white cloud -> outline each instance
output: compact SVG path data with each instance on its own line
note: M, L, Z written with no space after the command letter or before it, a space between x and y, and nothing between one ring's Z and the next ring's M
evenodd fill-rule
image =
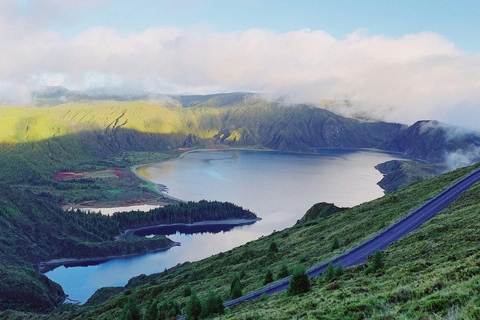
M8 90L0 89L0 98L18 98L29 89L41 85L65 81L64 85L72 89L85 89L96 85L109 86L129 85L151 91L166 93L211 93L217 91L247 91L264 92L290 96L295 101L312 102L324 99L348 99L353 101L353 105L335 104L335 110L349 114L367 114L390 121L409 123L419 119L433 119L478 129L480 93L480 55L464 52L438 34L428 33L411 34L396 38L368 35L365 30L360 30L338 40L323 31L302 30L283 33L254 29L241 32L220 33L199 28L185 29L170 27L154 27L142 32L124 35L105 27L94 27L71 39L64 39L58 34L43 27L36 28L24 20L16 23L11 19L4 19L14 8L10 0L0 5L7 13L0 14L0 48L2 55L0 62L0 84L8 84ZM59 5L60 1L49 1L50 6ZM12 23L16 28L2 28ZM37 26L42 26L42 22L35 22Z

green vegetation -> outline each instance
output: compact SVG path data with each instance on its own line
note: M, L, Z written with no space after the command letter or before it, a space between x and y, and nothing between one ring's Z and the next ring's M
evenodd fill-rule
M386 194L391 193L399 189L407 186L415 182L423 180L437 176L442 173L448 171L448 167L443 164L425 164L408 161L392 160L375 166L375 168L384 174L384 178L378 183L385 191Z
M242 303L230 309L225 318L230 319L290 319L295 317L305 319L385 319L412 318L445 317L450 313L458 313L459 317L467 319L469 315L477 312L480 275L480 231L478 220L480 185L476 185L436 216L414 232L389 246L383 253L384 266L379 277L364 274L364 268L373 264L370 257L363 265L345 269L343 275L334 271L335 280L323 282L319 279L312 279L311 291L298 295L273 294L266 299ZM185 263L160 274L134 278L124 293L117 294L101 304L93 306L77 307L68 312L63 311L61 319L70 319L80 315L90 319L99 319L119 314L130 295L137 301L142 312L146 312L150 299L164 300L175 299L181 308L185 307L191 297L184 297L184 287L190 285L200 301L205 301L211 291L225 300L231 299L232 286L240 287L245 294L263 286L264 270L282 270L284 265L293 270L300 256L308 256L308 267L331 258L336 254L330 252L332 234L348 235L343 250L348 250L377 232L378 224L383 221L388 225L406 214L474 168L470 167L458 170L427 181L421 182L378 199L335 214L326 219L322 218L297 225L218 255L193 263ZM264 255L273 241L281 247L283 255ZM241 270L248 270L244 278L232 281ZM52 313L49 317L56 319L56 314Z
M311 288L311 284L307 275L306 272L305 268L301 267L298 267L294 269L292 276L289 283L289 287L286 292L287 296L292 296L300 294L309 292Z
M186 306L186 309L187 319L195 320L199 319L202 312L202 305L200 299L198 298L196 293L194 292L191 296Z
M330 251L334 252L333 251L340 248L340 246L338 236L335 236L333 240L332 245Z
M233 299L231 300L238 298L242 296L242 285L239 278L235 275L232 281L230 288L230 299Z
M9 186L1 185L0 190L0 254L1 261L0 276L0 309L6 309L48 311L65 299L61 288L36 271L25 267L36 267L39 263L54 259L66 258L75 259L104 257L140 253L170 246L173 242L161 235L150 239L139 237L129 237L119 241L113 239L127 229L142 226L174 222L194 222L198 221L234 218L251 218L256 216L230 203L202 201L198 203L191 202L168 206L143 213L135 212L118 213L110 217L99 214L81 212L80 210L64 212L58 208L54 200L47 194L41 196ZM62 262L54 262L40 266L44 271L62 264ZM30 291L27 287L36 288Z
M367 274L374 273L384 268L385 264L383 260L383 255L382 253L378 248L372 258L371 263L367 269L365 269L364 274Z
M288 277L290 275L290 271L288 269L286 264L282 264L282 265L279 272L278 271L277 279L279 280Z
M277 246L276 242L272 242L270 245L268 252L269 253L278 253L278 244Z
M265 278L263 282L264 285L266 285L273 282L274 281L273 276L273 274L271 270L267 270L267 274L266 272Z
M203 221L215 221L233 219L254 219L258 218L255 214L238 206L228 202L210 201L202 200L198 202L193 202L179 203L153 209L147 212L138 212L136 211L115 213L110 219L116 222L123 230L132 228L136 228L161 224L178 223L191 223Z
M173 222L173 208L143 214L125 213L111 218L74 211L66 213L58 210L57 203L114 199L126 196L130 189L121 183L114 185L103 179L64 181L50 179L61 171L80 171L122 167L168 159L194 148L252 147L289 151L311 152L318 148L375 148L405 152L423 159L440 159L446 151L467 148L477 142L445 141L445 134L422 129L421 122L409 128L395 124L362 122L341 117L324 110L307 106L289 108L251 96L241 94L204 97L179 97L170 104L162 103L103 101L82 101L43 108L0 107L0 180L5 184L0 187L0 256L1 260L0 307L43 312L50 310L64 298L61 289L32 268L42 261L57 258L74 258L143 252L172 244L167 238L142 239L131 237L116 242L112 239L128 226L146 226L164 221ZM276 270L279 278L289 274L299 261L310 267L360 243L432 197L473 168L465 168L403 189L371 202L347 209L327 204L315 204L295 226L196 263L185 263L160 274L136 277L124 288L100 289L85 306L64 305L45 316L6 311L1 314L2 318L24 317L58 319L78 319L130 318L155 312L154 304L158 305L159 318L172 318L196 296L202 309L209 310L201 301L214 301L213 296L225 300L262 287L266 270ZM277 295L235 306L228 318L316 319L401 318L425 318L435 314L440 318L454 312L463 318L478 316L479 246L480 237L478 219L480 187L476 185L433 219L407 237L393 244L383 252L383 259L373 258L364 265L344 270L337 265L329 282L313 281L311 291L298 295ZM208 216L203 210L211 204L176 206L183 222L200 221ZM214 220L246 213L234 208L229 214L212 211ZM364 267L382 265L373 276L364 274ZM342 235L342 246L331 251L336 235ZM185 296L183 290L188 284L196 294ZM301 270L295 269L292 279L301 277ZM55 104L44 97L42 101L47 104Z

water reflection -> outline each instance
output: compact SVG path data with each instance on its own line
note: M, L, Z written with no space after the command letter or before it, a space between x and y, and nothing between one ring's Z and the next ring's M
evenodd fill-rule
M239 225L237 224L200 224L194 225L177 224L173 225L169 225L159 226L148 228L142 228L132 233L136 236L141 236L143 237L151 235L163 235L168 236L173 235L178 233L180 234L187 235L200 234L211 233L213 234L223 232L227 232L233 229ZM254 223L257 221L252 221L250 222L242 223L242 225L249 225Z
M185 261L196 261L220 252L224 252L277 230L292 226L314 204L322 201L334 203L338 206L349 207L383 196L383 190L375 184L384 176L373 167L379 163L400 158L395 155L379 152L351 150L327 150L315 155L235 150L231 151L197 152L188 154L178 160L142 167L140 172L146 172L153 182L166 185L171 196L186 200L216 200L233 202L256 213L263 220L253 224L237 227L232 229L228 226L216 233L206 230L202 233L188 234L187 230L174 230L166 231L171 239L181 243L181 247L175 247L165 252L146 254L135 258L114 260L95 266L68 268L60 267L46 274L49 278L61 284L65 291L72 298L85 302L99 287L125 285L130 278L142 274L149 274L162 271Z

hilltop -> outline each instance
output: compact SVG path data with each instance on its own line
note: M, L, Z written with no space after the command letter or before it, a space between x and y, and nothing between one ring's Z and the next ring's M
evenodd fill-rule
M401 124L378 122L369 122L343 117L314 106L304 105L286 105L280 101L268 101L257 95L245 93L232 93L203 96L170 96L164 100L143 101L85 100L65 103L43 108L0 107L0 124L3 129L0 135L0 164L6 169L0 175L3 180L14 183L25 182L32 183L47 179L62 170L83 169L87 163L92 167L104 167L108 165L122 166L141 163L147 152L152 159L178 155L178 150L196 148L248 147L293 152L314 152L318 149L331 148L372 148L400 153L408 157L429 162L448 162L450 169L479 160L480 134L441 124L434 121L421 121L409 127Z

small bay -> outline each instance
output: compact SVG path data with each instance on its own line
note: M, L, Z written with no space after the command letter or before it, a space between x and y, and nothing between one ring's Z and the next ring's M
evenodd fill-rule
M191 152L176 160L145 166L139 170L146 178L155 183L165 185L168 189L168 195L185 200L210 200L229 201L255 212L262 220L254 223L233 228L229 227L194 229L178 229L158 232L167 232L173 241L180 242L182 245L163 252L150 253L132 258L118 259L93 266L68 268L60 267L45 274L52 280L62 285L70 299L84 302L100 287L125 285L130 278L138 275L159 272L183 262L199 260L220 252L224 252L247 242L294 225L314 203L323 201L333 203L341 207L350 207L383 196L383 190L376 184L384 176L373 167L378 164L389 160L402 159L399 155L369 150L319 150L317 154L304 154L240 150L226 150L224 151L213 151Z

